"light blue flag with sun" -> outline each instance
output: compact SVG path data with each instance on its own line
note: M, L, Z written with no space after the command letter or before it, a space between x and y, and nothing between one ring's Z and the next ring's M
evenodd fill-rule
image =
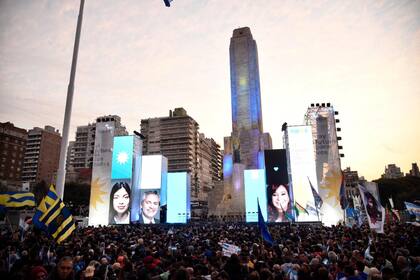
M111 179L128 179L132 177L133 158L133 154L134 142L133 136L118 136L114 138L114 142L112 160L112 164Z

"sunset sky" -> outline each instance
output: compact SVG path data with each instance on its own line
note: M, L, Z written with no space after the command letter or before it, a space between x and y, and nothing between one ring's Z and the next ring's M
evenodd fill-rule
M161 0L128 0L114 1L86 0L77 71L71 124L70 139L74 139L76 127L94 121L98 115L118 114L130 132L140 129L140 119L166 116L171 108L182 107L199 123L201 131L222 145L224 137L231 133L230 79L229 64L229 41L234 28L249 26L258 46L264 131L271 133L275 148L282 148L281 123L302 124L307 107L312 103L330 102L339 113L343 150L342 168L349 166L368 179L376 179L383 173L385 164L396 163L406 174L414 161L420 163L420 1L336 1L174 0L171 8L166 8ZM22 128L50 125L62 130L66 94L69 78L79 2L75 0L58 1L54 0L0 0L0 122L9 121Z

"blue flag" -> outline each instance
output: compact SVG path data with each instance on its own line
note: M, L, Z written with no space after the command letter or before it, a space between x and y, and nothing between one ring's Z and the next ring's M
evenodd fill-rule
M308 176L308 179L312 192L313 195L316 208L320 209L321 208L323 204L323 200L322 199L314 188Z
M258 210L258 224L262 237L265 241L271 245L273 245L273 240L269 232L263 216L261 210L258 199L257 198Z
M163 0L166 7L170 7L170 2L174 1L172 0Z
M69 210L57 195L53 185L51 185L49 191L39 204L33 217L33 224L37 227L45 231L57 241L57 243L61 243L63 241L75 230L75 224L72 216Z
M340 203L341 207L343 210L347 208L348 206L348 202L345 190L345 185L344 174L342 174L342 176L340 188L340 194L339 192L340 199Z

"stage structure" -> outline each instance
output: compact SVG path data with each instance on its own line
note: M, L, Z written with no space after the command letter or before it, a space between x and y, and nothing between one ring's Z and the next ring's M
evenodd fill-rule
M319 190L323 203L321 210L323 224L327 225L335 225L345 217L340 205L340 186L342 182L342 177L340 156L337 139L335 113L333 107L328 105L323 104L309 107L305 116L306 124L312 127L313 144L315 152L316 172Z

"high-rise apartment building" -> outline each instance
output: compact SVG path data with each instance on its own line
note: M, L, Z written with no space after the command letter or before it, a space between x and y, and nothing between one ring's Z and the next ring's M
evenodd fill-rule
M16 127L10 122L6 122L4 123L0 123L0 180L15 182L19 182L21 180L21 176L23 165L26 146L27 136L27 131L24 129Z
M220 150L220 146L211 138L206 138L204 134L200 132L199 137L199 155L200 177L200 183L202 187L203 200L207 200L207 193L213 189L216 182L221 180L222 174L221 175L222 165L222 155Z
M351 169L352 168L348 167L342 171L344 177L346 194L347 194L348 197L353 196L355 196L358 192L358 188L359 180L358 171L351 170Z
M53 183L54 175L58 169L61 140L61 134L51 126L45 126L44 129L36 127L28 131L28 137L26 145L26 150L24 158L22 177L22 181L36 183L43 180L48 184Z
M384 174L382 174L381 178L386 179L395 179L404 177L404 173L401 171L400 167L396 166L396 164L388 164L388 166L385 166L385 170Z
M77 127L74 144L71 145L73 146L70 151L70 143L69 148L67 155L67 160L68 164L67 167L67 171L79 171L83 169L91 169L93 162L93 156L95 143L95 139L96 123L109 121L114 122L115 132L115 136L121 136L128 135L125 127L121 123L121 118L116 115L110 115L98 117L94 123L90 123L87 125Z
M416 177L420 177L420 173L419 168L417 164L418 163L412 163L412 169L410 170L408 175Z
M220 164L220 149L214 140L205 138L204 135L200 137L198 124L193 118L189 116L184 108L175 108L174 111L170 111L168 117L150 118L141 120L141 133L146 137L143 141L143 155L161 154L168 159L168 172L189 172L191 179L191 196L193 200L200 200L204 199L203 193L213 186L212 179L221 172L217 168Z

